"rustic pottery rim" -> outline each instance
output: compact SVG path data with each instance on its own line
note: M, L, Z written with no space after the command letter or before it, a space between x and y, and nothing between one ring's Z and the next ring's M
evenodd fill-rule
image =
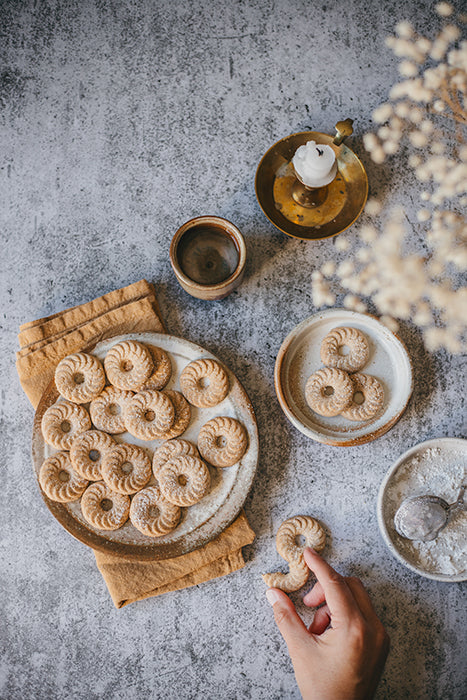
M65 529L78 540L96 550L115 555L130 560L162 560L186 554L208 543L226 529L240 513L253 482L257 466L259 447L258 430L253 406L244 388L234 373L211 352L188 340L163 333L146 332L140 333L110 336L103 341L88 346L82 351L91 352L100 344L131 338L145 342L165 345L164 341L190 347L197 357L207 357L217 360L227 371L231 384L231 393L243 411L244 417L248 422L251 454L246 471L242 471L243 477L233 483L221 507L196 529L177 542L158 542L156 538L148 538L148 542L136 544L117 541L106 538L105 531L96 531L85 526L67 509L66 504L55 502L48 498L42 490L37 479L39 491L45 503L52 514ZM46 409L56 401L59 395L53 378L42 396L35 413L32 434L32 454L33 470L37 476L43 457L44 442L41 431L41 420Z
M385 330L401 345L406 354L406 358L410 369L411 382L407 392L407 398L400 410L385 423L377 429L359 437L338 439L338 437L322 436L316 431L308 430L304 424L296 417L288 402L283 386L282 377L283 366L291 345L299 331L309 323L312 319L344 311L354 318L362 317L369 318L383 325L377 317L369 313L364 314L337 308L319 312L308 317L294 327L288 334L281 345L276 358L274 370L274 384L277 397L282 410L288 419L298 430L311 439L322 444L338 447L349 447L362 445L375 440L385 434L394 426L404 413L413 392L414 381L413 376L413 365L405 344L398 335L384 326Z
M389 532L384 514L384 509L387 489L394 475L404 462L410 457L420 451L445 444L450 444L452 445L462 443L467 449L467 440L463 438L449 437L442 437L427 440L414 445L397 458L387 471L383 480L380 486L377 499L376 512L380 533L384 542L393 556L408 569L417 574L428 579L446 583L462 582L467 580L467 570L459 574L439 574L428 572L416 566L406 559L399 551L394 544Z
M172 239L170 247L170 261L175 274L178 280L186 287L188 287L200 293L217 291L221 292L225 289L232 286L243 273L246 261L246 246L244 238L239 229L230 221L222 217L211 215L203 215L191 219L186 222L177 230ZM230 235L235 244L239 257L238 263L233 273L227 278L221 282L214 284L204 284L198 283L184 273L178 261L177 250L181 239L187 231L200 225L201 224L207 224L216 225Z

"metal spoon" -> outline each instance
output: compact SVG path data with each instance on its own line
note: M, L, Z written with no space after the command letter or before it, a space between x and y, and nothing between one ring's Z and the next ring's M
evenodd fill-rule
M398 509L394 517L395 528L399 535L410 540L430 541L435 539L439 533L447 524L453 511L460 507L465 509L464 496L466 485L462 485L457 500L450 505L442 498L431 495L416 496L405 499Z

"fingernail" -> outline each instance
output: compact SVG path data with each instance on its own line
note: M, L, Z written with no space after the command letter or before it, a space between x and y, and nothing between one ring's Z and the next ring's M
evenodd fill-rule
M269 603L273 606L276 602L280 600L281 596L280 595L276 590L272 589L268 589L266 592L266 596Z

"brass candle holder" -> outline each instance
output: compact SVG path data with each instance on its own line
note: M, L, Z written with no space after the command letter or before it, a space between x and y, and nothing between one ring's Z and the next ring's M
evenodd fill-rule
M304 240L319 240L337 235L352 225L362 212L368 193L368 179L363 165L354 152L343 143L345 138L353 133L352 119L337 122L335 136L319 132L309 131L293 134L277 142L269 149L260 162L256 173L255 188L258 201L267 218L281 231L292 237ZM292 163L292 159L297 149L311 140L330 146L335 153L337 166L337 176L325 187L310 188L299 178Z

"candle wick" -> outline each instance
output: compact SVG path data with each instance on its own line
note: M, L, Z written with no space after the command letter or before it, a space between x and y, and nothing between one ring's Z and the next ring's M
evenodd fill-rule
M324 151L319 149L318 146L316 149L318 153L319 156L322 156Z

